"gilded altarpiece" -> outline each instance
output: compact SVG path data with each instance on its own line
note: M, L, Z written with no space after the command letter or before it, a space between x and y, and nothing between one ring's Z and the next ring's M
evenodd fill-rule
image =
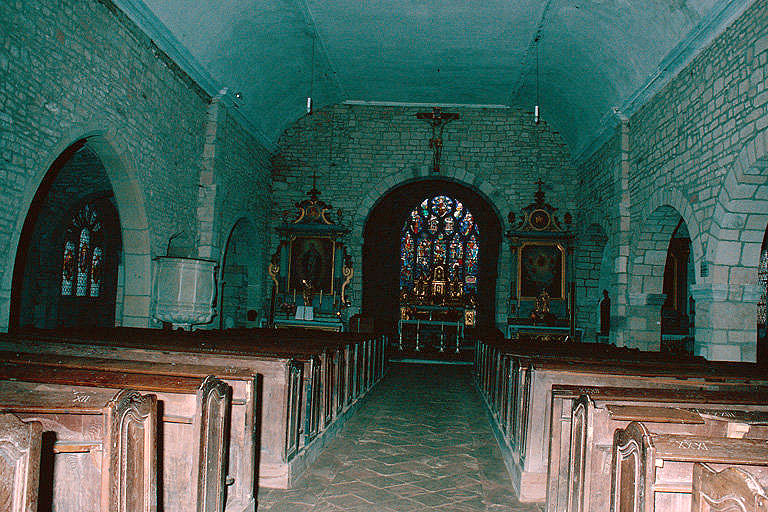
M570 229L572 220L570 214L566 213L561 221L556 214L558 209L546 202L540 179L534 197L534 201L522 209L519 216L511 212L508 217L511 228L507 233L511 251L513 272L508 307L507 337L515 339L545 341L579 340L581 331L575 327L575 293L573 281L573 251L574 235Z
M295 204L297 211L293 219L287 219L277 230L280 236L280 243L271 260L269 272L273 287L270 305L269 325L276 327L300 327L339 331L345 330L350 302L347 292L354 273L351 259L347 253L343 240L349 231L341 225L342 213L339 209L336 214L337 221L331 220L332 206L319 199L320 192L314 186L308 194L309 198Z

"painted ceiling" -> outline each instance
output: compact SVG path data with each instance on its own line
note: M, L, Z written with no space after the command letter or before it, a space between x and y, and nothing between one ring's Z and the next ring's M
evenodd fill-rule
M286 127L303 115L307 95L312 95L316 108L345 101L440 104L505 105L533 109L538 91L542 117L562 133L574 156L583 150L614 120L613 110L634 108L741 12L751 0L431 0L123 0L115 1L161 45L173 57L181 54L182 66L195 78L199 73L208 80L208 89L227 88L230 95L239 91L238 110L272 144Z

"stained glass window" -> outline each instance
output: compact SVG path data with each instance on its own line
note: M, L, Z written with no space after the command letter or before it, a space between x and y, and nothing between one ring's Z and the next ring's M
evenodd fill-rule
M98 297L101 290L103 254L103 238L102 225L96 210L93 205L88 204L79 209L73 216L65 232L65 238L63 246L62 275L61 294L65 296L88 297Z
M463 284L465 293L477 293L477 285L480 233L473 216L460 201L443 195L426 199L410 213L401 231L401 259L400 288L411 292L416 281L423 277L429 277L435 264L440 263L446 266L451 280L460 280Z
M761 253L758 270L758 279L759 279L761 295L757 307L757 323L761 326L766 326L768 323L767 319L768 315L768 248L764 247Z

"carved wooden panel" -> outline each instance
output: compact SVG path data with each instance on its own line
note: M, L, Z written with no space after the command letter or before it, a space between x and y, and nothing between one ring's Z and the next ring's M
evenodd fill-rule
M103 481L109 482L102 489L102 502L105 511L124 512L157 512L157 403L155 395L142 395L135 391L121 391L112 401L105 416L105 440L103 448Z
M38 491L40 468L42 425L38 422L23 422L13 415L9 414L0 414L0 510L10 512L38 512Z
M568 510L574 512L583 512L585 474L586 472L584 465L584 451L589 447L589 434L587 426L587 405L582 402L574 405L572 416L572 427L570 445L571 449L568 482Z
M768 496L765 489L751 473L738 468L730 467L718 472L705 464L696 463L693 470L692 512L768 512Z
M288 370L288 394L286 416L287 414L284 454L284 460L289 461L295 456L298 450L301 426L300 419L300 411L302 391L302 368L300 364L295 361L291 361Z
M227 435L229 428L231 393L230 387L216 378L208 377L201 386L198 396L198 409L200 413L196 419L199 423L196 427L200 433L200 442L198 464L199 471L197 477L197 512L223 512L226 500L226 492L225 481L227 473L228 451Z
M642 496L644 492L646 464L648 460L648 446L646 442L648 432L642 424L633 423L623 430L617 430L614 436L614 442L611 473L611 512L650 512L653 508L647 509L642 507Z

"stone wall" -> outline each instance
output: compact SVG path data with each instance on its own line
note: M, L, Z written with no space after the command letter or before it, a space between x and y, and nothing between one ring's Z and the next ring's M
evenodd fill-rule
M47 0L0 3L3 30L0 36L0 165L2 183L0 207L0 328L7 328L12 271L21 229L32 198L51 164L71 144L84 138L102 162L113 189L123 231L124 295L121 324L150 326L152 257L165 254L170 235L187 229L196 217L210 98L118 10L107 0ZM238 143L227 144L220 152L222 162L237 161L242 172L232 179L231 207L262 208L268 201L269 189L253 187L250 172L267 160L264 149L242 130L226 128L229 137L240 131ZM255 191L259 201L241 199L238 194L249 195ZM240 213L229 211L225 218L252 214L246 210ZM263 168L252 176L259 182L266 172ZM194 221L192 239L198 238Z
M655 220L665 216L664 208L671 208L684 220L691 237L696 279L691 291L697 300L696 352L712 359L755 360L756 270L761 241L768 222L768 175L765 171L768 131L768 89L765 78L768 60L768 1L758 0L734 23L625 123L626 138L619 134L579 165L579 174L598 189L590 208L596 211L611 211L630 216L606 229L618 269L622 269L626 256L633 279L626 291L612 290L632 311L619 310L620 317L634 317L635 327L629 326L613 340L626 345L646 347L659 337L656 308L661 292L661 279L645 279L646 271L658 273L658 267L647 267L655 251L669 242L669 231L662 240L643 246L635 241L651 240L660 229ZM614 182L614 193L603 196L603 183Z
M431 130L426 123L415 118L416 113L426 108L341 104L304 117L288 128L280 140L273 171L273 223L282 222L282 213L293 211L293 203L303 198L312 185L312 170L317 171L317 182L323 200L344 211L345 223L351 230L349 244L356 267L360 270L363 227L370 210L379 199L398 185L430 176L432 153L429 147ZM443 134L441 176L465 185L484 196L498 213L503 230L508 229L507 214L531 203L539 174L546 184L547 200L563 212L575 210L577 204L569 153L559 134L550 130L546 123L533 124L532 114L513 109L449 108L460 114L460 119L447 125ZM496 295L496 323L506 322L511 267L508 243L502 241ZM361 277L358 272L352 284L352 301L360 306ZM272 248L277 246L273 237Z

